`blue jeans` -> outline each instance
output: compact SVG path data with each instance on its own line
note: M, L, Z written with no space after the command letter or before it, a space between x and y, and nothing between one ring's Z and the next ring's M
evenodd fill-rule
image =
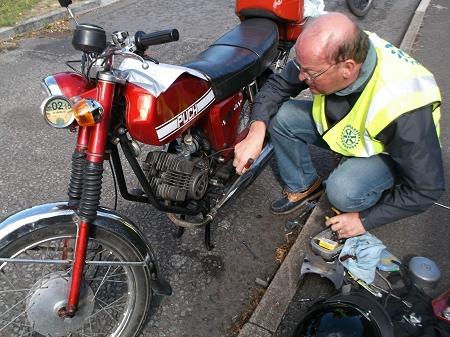
M290 192L303 192L319 177L313 165L309 151L308 144L313 144L328 149L328 146L318 133L311 115L312 101L296 100L289 100L282 105L277 113L270 122L269 129L281 177L285 185L286 190ZM376 155L368 158L346 158L330 175L326 182L326 191L328 198L332 205L344 212L358 212L373 206L380 198L384 190L391 188L394 184L395 173L391 159L385 155Z

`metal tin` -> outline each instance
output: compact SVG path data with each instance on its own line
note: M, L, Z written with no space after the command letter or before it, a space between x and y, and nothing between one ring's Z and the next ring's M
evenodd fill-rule
M420 287L424 290L431 290L439 281L441 277L441 272L439 268L436 263L429 259L425 257L414 257L410 259L408 266L413 280L416 285Z

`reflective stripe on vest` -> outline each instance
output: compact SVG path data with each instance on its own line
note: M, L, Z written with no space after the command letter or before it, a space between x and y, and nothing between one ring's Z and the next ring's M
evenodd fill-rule
M403 114L428 105L433 104L433 119L439 136L440 103L441 99L439 90L432 74L415 60L403 52L374 34L369 34L370 39L374 45L377 53L377 64L371 78L350 112L330 128L325 113L325 95L314 95L312 115L318 131L333 151L348 156L367 157L384 152L384 144L375 138L389 124Z

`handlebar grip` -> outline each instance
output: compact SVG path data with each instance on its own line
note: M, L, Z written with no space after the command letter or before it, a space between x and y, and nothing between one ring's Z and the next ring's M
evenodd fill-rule
M157 45L179 40L179 33L177 29L168 29L151 33L147 33L140 31L136 32L135 37L135 42L138 49L145 49L152 45Z

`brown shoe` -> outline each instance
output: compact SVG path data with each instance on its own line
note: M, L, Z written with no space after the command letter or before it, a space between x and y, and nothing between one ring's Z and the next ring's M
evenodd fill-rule
M288 214L298 209L307 202L319 198L323 194L324 190L321 179L317 178L315 182L306 190L302 192L297 192L293 193L291 192L283 191L283 197L273 202L271 206L271 213L279 215Z

